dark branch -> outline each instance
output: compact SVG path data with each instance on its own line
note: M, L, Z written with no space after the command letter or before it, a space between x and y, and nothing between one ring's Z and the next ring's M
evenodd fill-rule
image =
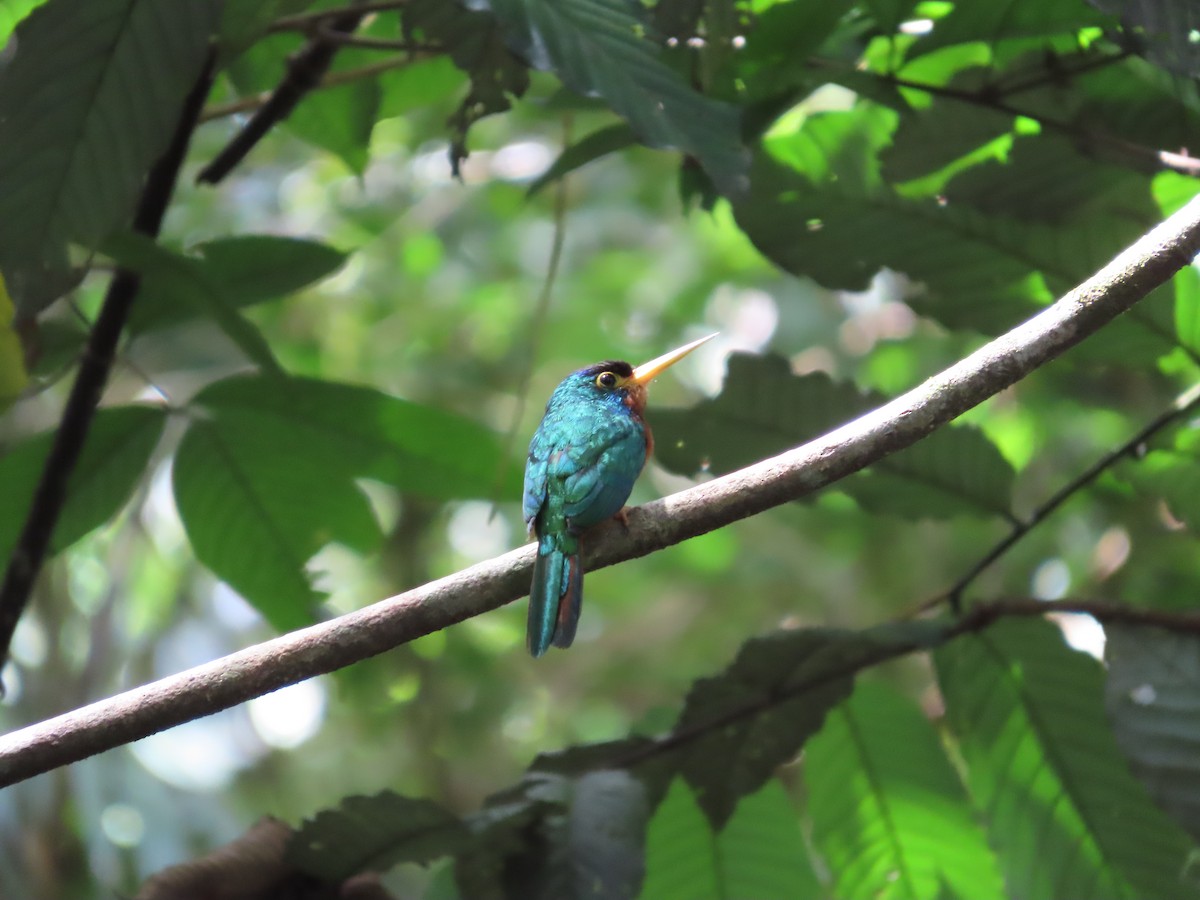
M303 48L288 59L286 75L266 101L226 146L197 176L197 182L215 184L226 177L266 135L276 124L287 118L307 93L317 87L328 70L338 49L338 44L321 35L313 37ZM366 13L361 7L355 7L335 17L321 19L322 30L334 33L349 33L355 30Z
M589 533L584 566L594 569L644 555L807 495L906 447L1019 380L1103 327L1166 281L1200 252L1200 200L1198 196L1096 274L1043 312L892 402L797 449L632 510L627 528L609 522ZM0 739L0 786L14 783L165 729L235 705L293 683L341 668L522 597L529 589L534 548L530 545L355 612L282 636L209 663L23 729Z
M1177 398L1169 409L1159 415L1123 444L1105 454L1088 468L1033 510L1028 516L1016 523L1008 535L1000 541L948 590L924 605L921 610L933 608L947 601L954 610L960 609L963 594L979 575L1006 553L1013 546L1073 496L1126 456L1132 456L1157 433L1200 406L1200 385L1196 385Z
M137 274L119 268L113 277L81 357L78 370L24 524L0 586L0 667L6 659L13 634L24 610L47 551L67 494L67 485L77 463L113 364L116 348L141 282ZM211 53L186 100L167 150L149 172L133 221L133 230L152 237L157 236L194 128L213 81L214 58Z

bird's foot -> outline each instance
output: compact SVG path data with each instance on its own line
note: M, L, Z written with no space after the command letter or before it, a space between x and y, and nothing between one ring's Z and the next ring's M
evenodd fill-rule
M629 526L629 512L636 507L623 506L613 517L621 523L625 530L628 530Z

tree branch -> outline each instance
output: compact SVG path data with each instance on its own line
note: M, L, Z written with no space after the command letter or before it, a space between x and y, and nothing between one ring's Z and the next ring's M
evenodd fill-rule
M1038 315L892 402L799 448L632 510L627 529L610 521L587 535L585 567L594 569L641 556L804 496L911 444L1014 383L1100 329L1168 279L1200 253L1200 200L1198 196L1120 255L1097 274ZM192 669L0 737L0 786L11 784L179 724L225 709L298 681L341 668L525 596L529 586L534 548L532 544L352 613L274 639Z
M1136 453L1154 435L1200 406L1200 383L1176 398L1171 407L1157 416L1131 438L1118 447L1108 452L1022 519L1017 521L1011 531L961 577L950 589L925 603L920 609L924 611L947 601L956 612L961 608L962 595L975 579L1020 540L1078 492L1089 485L1104 472L1123 458Z
M66 497L67 484L75 469L113 364L117 345L140 285L140 277L130 270L118 269L110 282L105 298L82 353L79 367L21 533L14 548L0 590L0 667L7 658L9 646L43 561ZM196 82L184 103L170 144L148 174L132 226L135 231L153 237L157 235L200 112L211 87L214 73L214 55L210 53Z
M352 7L335 17L321 20L322 35L315 36L300 50L288 58L286 75L263 104L237 134L197 176L197 183L216 184L229 174L277 123L287 118L307 93L319 85L337 53L338 45L323 35L330 33L349 33L355 30L366 13L358 7Z
M437 55L437 53L415 52L400 55L356 68L326 74L312 90L323 90L378 75L396 68L401 68ZM270 102L273 92L263 92L242 97L236 100L207 107L201 115L200 122L206 122L232 115L258 110Z

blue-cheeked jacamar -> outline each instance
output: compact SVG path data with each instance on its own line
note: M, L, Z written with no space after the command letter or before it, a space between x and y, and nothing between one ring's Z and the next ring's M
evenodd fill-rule
M523 504L525 521L537 535L538 547L531 588L527 632L528 649L535 658L541 656L551 644L565 649L572 644L581 608L583 572L579 537L584 530L620 513L654 445L650 430L643 419L649 381L715 335L709 335L635 368L624 361L605 361L574 372L560 383L550 398L543 418L531 441L525 473Z

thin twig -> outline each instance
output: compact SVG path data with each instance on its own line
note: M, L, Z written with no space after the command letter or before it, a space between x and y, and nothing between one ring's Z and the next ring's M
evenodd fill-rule
M99 313L81 355L79 367L21 533L14 548L0 590L0 667L7 656L12 637L40 570L66 498L68 481L74 472L114 362L117 345L140 286L140 277L130 270L118 269L111 281ZM167 149L148 174L132 226L135 231L154 238L158 233L203 103L211 88L215 65L211 52L185 101L173 136Z
M431 55L443 52L445 48L436 45L421 43L400 39L387 39L340 32L321 26L316 33L316 37L321 40L344 47L404 52L409 54L422 53Z
M404 67L439 55L437 52L402 55L355 68L328 74L311 90L315 91L328 89L352 82L373 77L391 70ZM238 100L212 106L205 109L201 116L201 123L229 116L258 110L270 101L273 92L268 91L240 98Z
M1059 69L1050 68L1009 85L996 87L993 92L998 96L1009 96L1065 80L1122 62L1132 56L1132 51L1125 50L1115 54L1093 57L1076 66Z
M1106 453L1085 470L1037 507L1027 516L1017 522L1006 537L1001 540L982 557L948 590L923 604L918 611L926 611L947 602L956 611L961 609L962 595L978 576L1067 501L1123 458L1134 454L1156 434L1200 406L1200 384L1196 384L1176 398L1171 407L1156 417L1127 441Z
M367 2L344 7L326 9L284 17L276 20L266 29L268 33L287 31L300 31L308 33L316 26L345 14L354 13L365 15L376 12L398 10L407 5L408 0L383 0L383 2Z
M268 98L243 127L213 160L198 173L196 182L215 184L227 176L269 132L276 124L287 118L307 93L319 85L337 53L338 45L323 37L317 35L287 61L287 73ZM328 32L353 32L366 13L357 5L339 15L328 20L322 30Z
M553 208L553 233L548 263L536 304L531 316L524 356L524 363L517 388L517 405L504 441L496 483L493 489L493 501L501 488L528 400L533 373L546 327L555 284L557 280L565 237L568 190L565 176L559 179L555 189ZM572 118L568 112L563 118L563 147L571 146ZM493 506L493 516L497 507Z
M812 493L912 444L1013 384L1099 330L1173 276L1200 252L1200 200L1197 196L1076 289L1034 317L895 400L803 446L632 510L626 525L609 521L593 530L586 545L584 567L589 570L640 557ZM274 639L186 671L0 737L0 786L11 784L200 717L208 715L297 682L344 667L515 600L528 592L536 547L530 545L337 618Z

